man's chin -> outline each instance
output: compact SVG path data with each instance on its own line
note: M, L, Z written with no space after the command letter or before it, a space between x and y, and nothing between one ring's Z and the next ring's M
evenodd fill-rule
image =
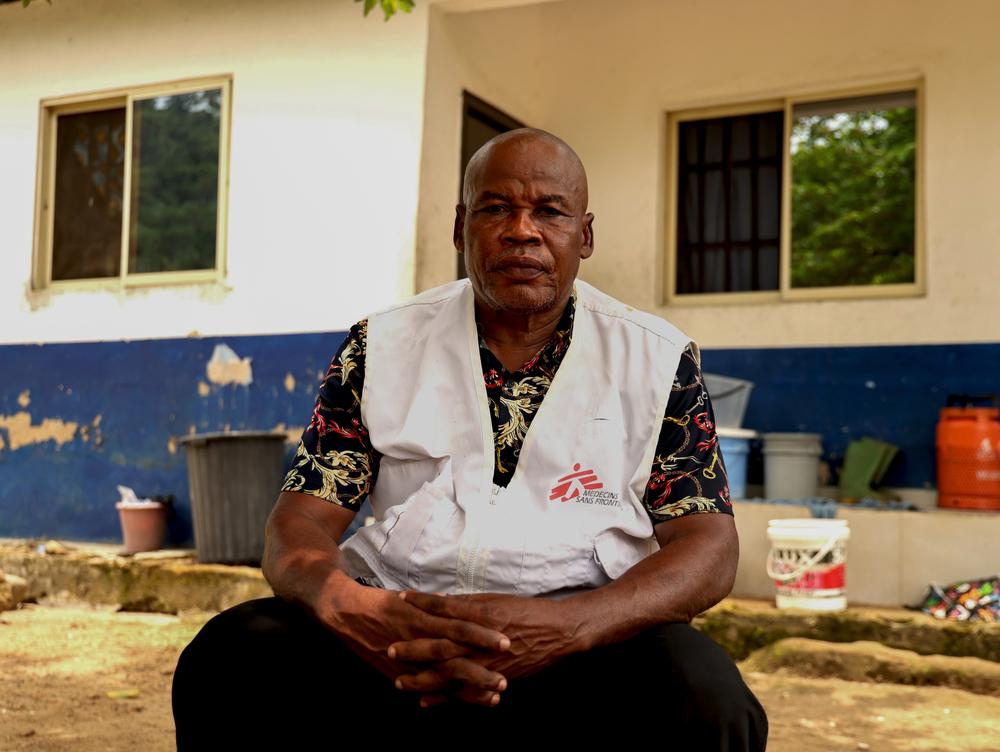
M507 285L487 290L486 301L491 308L500 312L512 314L531 314L544 312L550 309L558 303L558 293L550 286L525 285Z

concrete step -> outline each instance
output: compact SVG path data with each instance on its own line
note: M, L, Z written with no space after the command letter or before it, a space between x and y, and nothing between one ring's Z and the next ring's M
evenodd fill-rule
M729 598L695 619L693 625L721 644L734 659L742 660L758 649L789 637L805 637L828 642L844 643L865 640L926 655L970 656L1000 663L1000 624L942 621L918 612L900 609L852 607L840 612L827 613L778 609L768 602Z
M30 599L67 597L100 605L119 605L125 610L173 613L192 610L218 611L248 600L273 594L258 568L198 563L192 551L171 551L122 556L120 547L85 543L0 540L0 570L25 578ZM754 651L788 637L800 637L842 643L865 640L918 653L976 657L1000 663L1000 624L942 622L920 613L898 609L855 607L836 613L778 610L769 602L729 598L695 619L694 625L720 643L737 660L743 660Z
M833 643L804 638L787 638L755 651L739 667L745 672L780 673L801 677L836 678L847 680L920 686L942 686L1000 698L1000 664L978 658L919 654L911 650L903 650L868 641Z
M270 596L272 592L259 568L198 563L193 551L185 550L152 552L148 554L122 555L120 547L88 543L12 540L0 540L0 570L23 577L27 582L27 599L41 598L82 600L97 605L119 605L125 610L170 613L193 610L220 611L247 600Z

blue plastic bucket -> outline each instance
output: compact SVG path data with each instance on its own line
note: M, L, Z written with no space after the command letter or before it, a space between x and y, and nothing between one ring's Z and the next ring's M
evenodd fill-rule
M730 499L737 500L746 498L747 470L748 457L752 440L757 437L757 432L747 429L719 427L717 431L719 439L719 444L729 481Z

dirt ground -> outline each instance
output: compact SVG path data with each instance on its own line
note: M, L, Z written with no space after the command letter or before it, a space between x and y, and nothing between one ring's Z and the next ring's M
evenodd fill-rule
M174 616L115 612L81 607L27 606L16 611L0 613L0 748L6 752L142 750L152 752L174 749L170 696L171 675L179 653L209 615ZM746 678L768 711L771 723L769 750L779 752L870 750L881 752L996 752L1000 735L1000 699L940 688L919 688L753 673Z
M121 750L167 751L175 749L170 701L171 676L179 654L210 614L184 619L169 615L115 612L82 607L51 607L27 605L18 610L0 613L0 748L6 752L62 750L82 752ZM108 696L108 692L136 696L117 699Z

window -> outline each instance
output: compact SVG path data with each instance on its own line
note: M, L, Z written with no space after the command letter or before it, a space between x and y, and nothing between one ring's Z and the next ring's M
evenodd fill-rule
M60 288L111 284L117 286L218 280L224 272L225 208L229 87L229 79L212 79L171 84L43 102L42 155L39 188L34 278L34 288Z
M670 299L715 302L726 300L913 295L922 292L919 212L918 87L916 83L890 91L863 92L856 95L793 99L740 108L675 114L670 117L673 190L668 209L668 241L667 288Z

